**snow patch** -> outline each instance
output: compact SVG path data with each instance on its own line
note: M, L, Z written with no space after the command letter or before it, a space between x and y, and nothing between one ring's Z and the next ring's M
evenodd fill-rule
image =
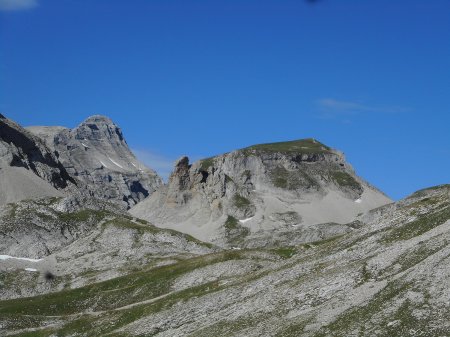
M31 262L38 262L44 260L42 259L33 259L27 258L15 257L7 255L0 255L0 260L4 260L11 259L21 260Z
M109 157L108 157L111 162L122 169L124 169L122 166Z
M143 172L143 169L137 166L136 164L132 163L131 164L141 172Z
M387 324L388 327L394 326L398 325L399 321L400 320L394 320L396 321L392 321Z
M353 202L358 203L362 203L362 199L360 198L357 199Z
M25 268L25 271L36 272L37 272L37 269L33 268Z
M238 221L241 223L245 223L251 220L252 219L254 218L252 217L249 218L240 220Z
M102 166L106 168L108 168L108 166L101 161L102 160L99 160Z

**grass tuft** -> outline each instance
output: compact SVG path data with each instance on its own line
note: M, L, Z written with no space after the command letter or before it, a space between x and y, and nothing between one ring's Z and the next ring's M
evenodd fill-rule
M248 154L255 152L269 152L290 153L317 154L332 153L331 148L311 138L307 138L309 139L304 139L285 142L268 143L255 145L245 148L242 151Z

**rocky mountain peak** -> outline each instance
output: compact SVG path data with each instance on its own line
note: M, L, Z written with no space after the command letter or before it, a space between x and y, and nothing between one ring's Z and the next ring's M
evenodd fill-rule
M88 118L84 121L77 127L73 131L75 138L81 140L101 141L108 142L112 142L119 145L127 145L123 135L122 131L110 118L100 115L95 115Z
M186 232L202 240L223 244L220 240L225 240L236 244L244 235L250 237L260 231L275 230L292 227L302 227L329 222L345 223L351 221L358 214L390 202L389 198L357 176L350 164L346 162L343 153L321 143L314 138L255 145L198 161L190 165L187 156L177 161L167 185L131 210L132 214L166 227Z
M69 173L85 183L90 193L95 197L115 202L126 208L130 207L151 194L162 182L161 178L152 170L140 163L128 147L122 131L110 118L99 115L95 115L88 118L73 129L49 127L29 127L30 131L34 132L47 142L49 147L53 149L62 163Z
M253 145L236 151L237 152L247 156L252 155L258 156L264 159L284 157L295 162L316 162L323 161L345 163L345 157L343 153L328 146L312 138L305 139L302 139L284 142L269 143Z
M186 156L182 156L176 161L174 165L175 167L175 171L184 170L189 169L189 158Z
M302 139L289 141L270 143L259 144L250 146L246 148L242 149L243 150L259 152L269 152L292 153L333 153L333 150L329 147L313 138Z
M108 117L103 115L96 114L96 115L89 116L88 119L87 117L83 123L102 124L107 124L111 125L115 123Z

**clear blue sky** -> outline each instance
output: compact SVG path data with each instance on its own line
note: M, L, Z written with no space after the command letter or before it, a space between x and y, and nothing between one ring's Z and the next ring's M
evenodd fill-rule
M166 175L173 160L184 153L198 159L257 143L313 137L345 152L358 174L396 199L423 187L450 182L450 0L326 0L311 2L294 0L0 0L0 111L23 125L62 125L72 127L91 114L107 114L122 127L129 145L139 152L139 156Z

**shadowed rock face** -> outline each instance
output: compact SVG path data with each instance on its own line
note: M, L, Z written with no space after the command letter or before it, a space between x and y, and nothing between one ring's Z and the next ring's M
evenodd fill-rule
M0 169L2 172L0 176L0 204L11 202L27 198L61 195L61 191L76 183L74 180L43 141L12 121L0 114Z
M47 144L53 148L59 159L70 174L84 182L89 193L94 197L115 202L127 209L151 194L162 182L160 178L156 173L139 162L130 150L125 140L121 129L108 118L103 116L95 115L87 119L74 129L54 127L32 127L28 129L46 140Z
M211 241L221 244L241 244L261 234L273 236L273 230L290 230L330 222L343 224L352 221L356 215L390 202L389 198L357 176L350 165L346 162L343 154L313 139L306 139L297 141L257 145L199 161L189 166L188 157L183 157L177 162L168 184L131 210L131 214L144 218L161 226L184 231L202 240ZM336 226L330 226L332 235L336 234ZM349 228L342 228L343 233Z

